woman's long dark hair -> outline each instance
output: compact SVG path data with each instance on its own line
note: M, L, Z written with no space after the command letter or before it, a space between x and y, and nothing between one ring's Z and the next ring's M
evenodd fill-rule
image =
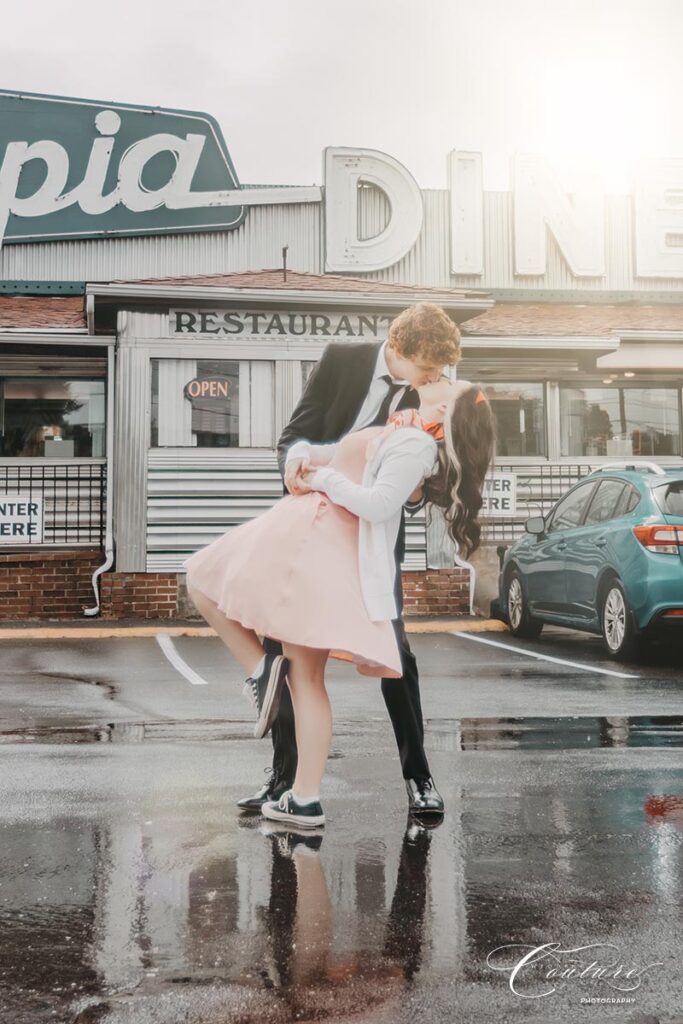
M460 554L466 559L479 547L481 528L477 518L483 502L482 493L484 479L493 460L495 441L495 421L491 407L477 384L460 393L446 411L444 422L444 442L439 445L438 465L434 475L425 481L425 494L427 501L439 506L444 512L449 536L457 545Z

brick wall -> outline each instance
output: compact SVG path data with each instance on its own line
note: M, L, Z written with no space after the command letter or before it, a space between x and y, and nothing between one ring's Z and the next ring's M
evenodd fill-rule
M93 607L95 600L91 583L92 573L103 560L102 551L90 549L56 550L12 553L0 553L0 619L80 619L85 607ZM185 591L185 576L174 573L128 573L106 572L100 578L101 618L112 620L126 618L168 619L198 617ZM403 578L405 616L458 616L469 612L469 575L465 570L455 568L404 573Z
M456 616L469 614L469 571L458 567L450 569L429 570L422 572L403 573L404 613L405 618L417 616Z
M82 617L83 608L95 606L95 597L91 582L92 573L103 560L101 551L94 549L56 549L48 551L0 552L0 619L73 619Z
M110 573L103 573L101 587L101 612L102 618L114 619L130 617L171 619L177 617L178 607L178 575L174 573Z

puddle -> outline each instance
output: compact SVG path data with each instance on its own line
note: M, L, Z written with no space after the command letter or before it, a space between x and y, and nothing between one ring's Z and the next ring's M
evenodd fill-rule
M426 733L433 747L445 750L556 750L600 748L683 747L683 716L524 717L443 719L426 722ZM0 731L0 745L29 743L71 745L93 743L137 744L147 742L193 742L247 740L252 738L243 722L207 720L184 721L41 726ZM353 723L346 723L335 735L356 734L357 729ZM373 730L375 724L365 722L364 731ZM342 756L338 751L333 751L331 758Z
M439 746L443 749L443 739L452 739L451 748L465 750L553 750L637 747L683 747L683 716L533 717L499 718L464 718L456 721L431 723L428 731L433 734Z

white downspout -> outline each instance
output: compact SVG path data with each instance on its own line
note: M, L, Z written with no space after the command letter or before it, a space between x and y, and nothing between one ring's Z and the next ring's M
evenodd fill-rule
M97 616L100 612L100 597L98 583L99 576L110 568L114 561L113 528L114 468L114 399L115 377L115 342L109 342L107 349L107 387L106 410L106 484L105 539L105 560L95 571L92 576L92 585L95 597L95 606L88 608L83 608L83 615L89 617Z

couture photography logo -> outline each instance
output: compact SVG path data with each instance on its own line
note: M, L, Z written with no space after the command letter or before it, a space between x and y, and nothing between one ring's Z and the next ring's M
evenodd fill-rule
M541 999L562 991L568 986L573 986L581 1004L632 1003L646 973L663 965L662 961L643 964L629 963L623 958L617 946L606 943L595 943L577 947L563 948L560 942L549 942L536 946L515 943L497 947L487 955L487 965L493 970L507 975L509 988L516 997L527 999Z

